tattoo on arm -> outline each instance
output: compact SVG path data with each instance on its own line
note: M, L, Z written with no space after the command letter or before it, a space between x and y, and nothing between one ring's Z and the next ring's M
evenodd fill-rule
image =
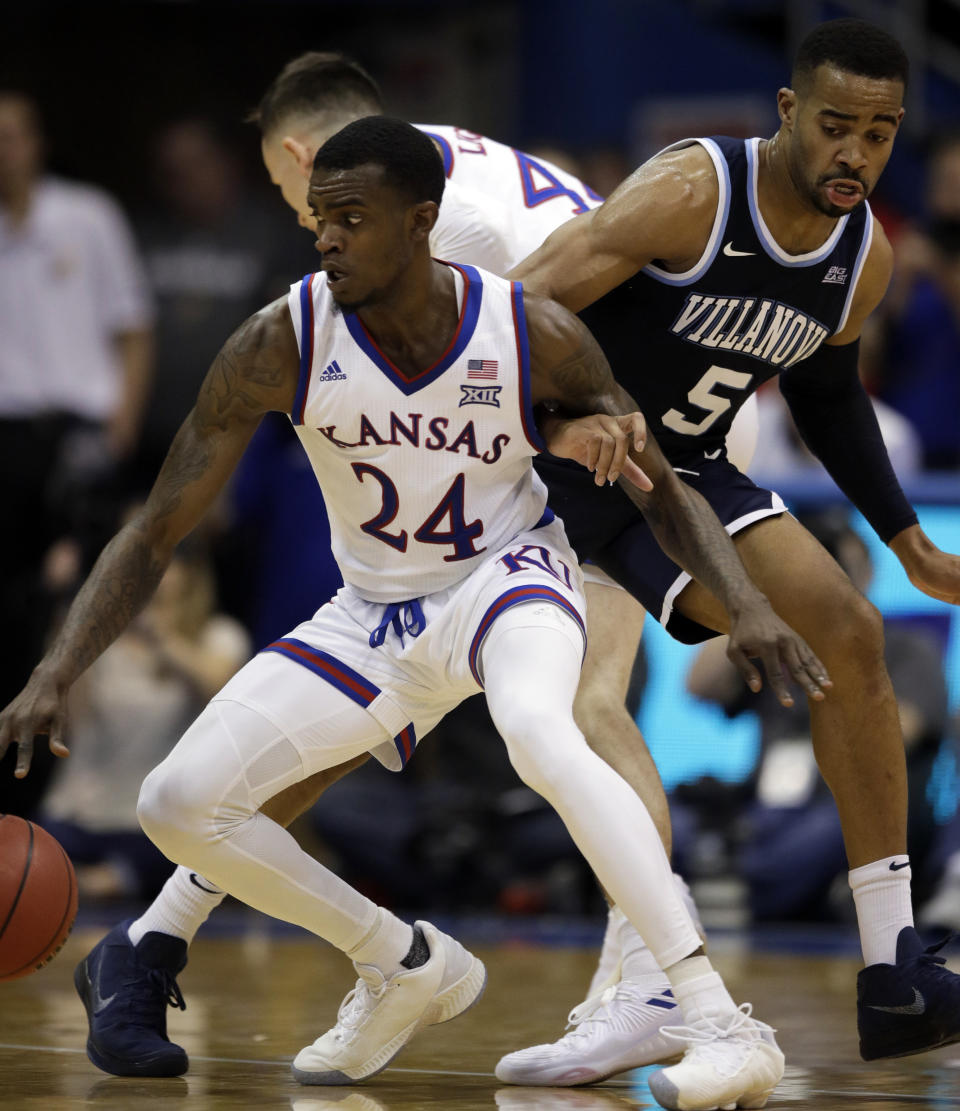
M169 562L170 553L161 554L137 525L132 523L123 528L107 545L71 606L49 658L63 682L68 684L81 674L122 632L154 592Z

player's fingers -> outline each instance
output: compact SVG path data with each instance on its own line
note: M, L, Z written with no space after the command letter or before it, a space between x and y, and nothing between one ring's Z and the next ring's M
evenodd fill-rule
M633 449L641 453L646 445L647 429L645 417L641 412L637 411L629 414L621 419L626 426L625 430L631 439Z
M32 736L28 738L25 736L17 741L17 756L14 774L16 778L22 778L26 776L30 768L32 759L34 742Z
M727 651L728 657L735 666L750 689L755 693L759 692L762 687L762 679L759 671L754 665L743 650L729 643Z
M624 462L622 472L623 476L640 489L645 491L649 491L653 489L653 483L642 469L628 457Z
M615 440L609 433L605 432L598 437L598 448L597 461L595 469L595 481L597 485L604 485L607 481L610 469L613 463L615 451Z
M782 654L787 663L794 680L800 685L807 695L817 701L825 700L825 691L832 685L825 667L805 643L795 638L790 638L783 647Z
M627 459L630 446L630 439L619 425L611 438L610 447L610 460L606 475L607 482L611 484L615 482L622 472Z
M627 458L628 439L618 428L616 433L603 440L603 445L600 451L600 458L597 465L598 478L602 472L603 482L616 482L623 467L623 460Z
M69 756L69 750L64 740L64 724L62 718L55 718L51 724L49 732L49 747L52 753L58 757L65 757Z
M595 435L591 435L587 440L585 445L583 463L590 472L595 472L597 462L599 455L599 444Z
M794 699L786 680L783 662L781 658L778 644L765 648L760 654L761 661L769 684L779 702L785 707L793 707Z

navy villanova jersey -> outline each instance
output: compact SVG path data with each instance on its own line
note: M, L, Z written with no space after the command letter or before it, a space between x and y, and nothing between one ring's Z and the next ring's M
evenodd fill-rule
M719 181L719 205L710 238L698 263L685 273L672 274L652 263L580 313L607 355L616 378L637 401L659 443L671 458L694 449L712 452L721 447L737 409L762 382L811 356L826 339L843 329L871 241L873 218L866 203L839 219L829 238L819 248L802 255L788 255L773 239L758 208L757 185L759 139L720 138L683 140L668 151L699 142L713 158Z

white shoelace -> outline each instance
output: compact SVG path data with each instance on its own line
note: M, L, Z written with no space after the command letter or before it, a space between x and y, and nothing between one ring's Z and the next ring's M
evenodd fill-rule
M611 1002L615 999L619 985L613 984L597 994L589 998L570 1011L567 1021L567 1033L583 1033L586 1031L575 1029L591 1022L606 1022L606 1016L595 1014L598 1010Z
M371 985L363 976L358 980L355 986L344 999L338 1011L337 1022L333 1032L335 1038L342 1041L343 1031L351 1031L357 1029L383 996L387 987L387 980L381 976L379 984Z
M752 1017L752 1004L744 1002L723 1026L705 1016L689 1026L663 1026L660 1032L685 1043L691 1050L682 1063L689 1063L695 1053L698 1062L714 1066L720 1074L733 1075L742 1063L742 1057L738 1060L731 1060L729 1053L729 1042L738 1040L745 1051L767 1032L772 1036L775 1032L774 1028ZM752 1033L754 1037L743 1037Z
M648 999L662 997L663 991L628 982L618 981L581 1003L569 1013L566 1037L584 1036L589 1032L587 1028L592 1025L609 1024L617 1025L616 1016L610 1009L610 1005L618 1002L622 1004L622 1020L631 1014L635 1016L642 1013L640 1009L646 1005Z

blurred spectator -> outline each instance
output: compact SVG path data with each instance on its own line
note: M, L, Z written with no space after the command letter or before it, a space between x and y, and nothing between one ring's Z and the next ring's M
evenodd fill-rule
M875 323L881 334L880 349L871 371L870 388L912 422L922 441L926 468L952 468L960 466L960 253L960 134L942 139L934 148L929 161L926 194L927 219L924 228L910 227L894 241L895 267L891 284Z
M0 655L0 705L8 702L26 682L33 662L40 657L51 605L41 580L44 556L55 540L76 535L87 549L97 549L114 525L118 464L127 459L136 444L149 376L152 315L145 282L127 222L114 200L97 188L48 176L44 169L44 146L37 106L23 94L0 91L0 480L7 523L0 551L0 615L5 630ZM13 748L0 767L0 811L30 813L44 787L45 746L38 746L39 765L27 780L17 781L12 777Z
M70 758L59 762L50 792L42 804L42 823L59 839L77 867L81 891L89 895L153 897L168 876L170 865L138 827L136 803L142 779L167 754L209 699L247 659L250 643L240 624L216 612L212 572L205 561L177 553L146 609L77 682L70 693Z
M733 793L747 793L754 800L737 824L727 828L729 865L747 882L751 912L755 920L788 920L853 915L846 879L847 865L837 808L815 765L809 731L809 713L806 698L798 697L792 709L782 707L767 685L756 696L749 692L725 654L725 637L703 646L688 675L688 689L696 697L719 704L730 718L744 712L756 713L761 724L761 757L750 783L732 788ZM957 806L955 744L949 736L943 648L927 630L907 623L885 622L885 657L897 699L907 758L909 793L908 850L911 855L914 897L921 902L931 891L944 861L940 845ZM845 510L837 509L803 517L806 526L834 556L860 591L866 591L873 571L866 545L851 527Z
M826 473L821 464L801 440L776 381L772 381L758 390L757 399L759 417L756 448L748 470L756 481L776 486L778 481L801 479L817 475L826 479ZM875 398L871 398L882 436L895 472L901 480L916 474L922 466L923 448L919 437L908 420L890 406Z
M145 421L140 455L141 483L149 486L181 422L192 407L203 378L226 337L261 305L287 292L289 284L316 267L311 238L293 225L273 199L248 188L234 147L208 119L192 119L170 123L156 138L153 150L153 170L158 203L139 224L148 273L158 305L156 372Z

